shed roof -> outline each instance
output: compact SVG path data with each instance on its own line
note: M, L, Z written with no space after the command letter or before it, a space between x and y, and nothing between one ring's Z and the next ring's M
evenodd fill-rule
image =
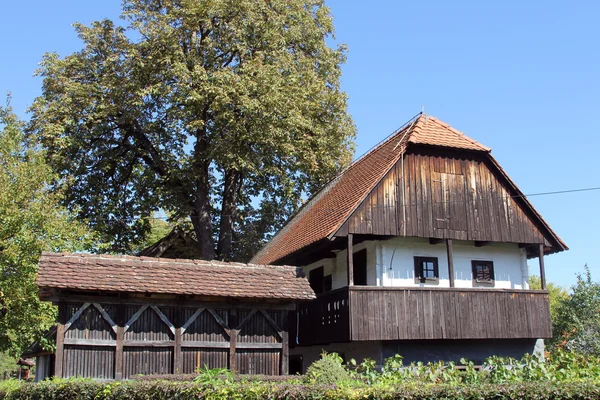
M287 223L254 257L251 262L263 264L274 263L310 245L332 237L340 227L390 169L396 164L406 149L411 144L455 149L476 152L487 156L499 167L491 155L491 149L434 117L421 113L356 161L329 183L307 202ZM539 220L566 250L566 245L559 239L524 196L523 200ZM515 186L515 190L522 196L521 192ZM498 170L509 179L503 170Z
M59 253L43 253L40 259L37 282L42 296L50 290L105 291L127 293L147 293L254 299L303 300L314 299L315 295L300 268L285 266L270 266L212 261L176 259L163 259L144 257Z

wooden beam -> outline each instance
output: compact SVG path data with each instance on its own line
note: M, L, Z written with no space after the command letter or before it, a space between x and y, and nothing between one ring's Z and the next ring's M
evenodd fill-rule
M117 345L117 340L104 340L84 339L66 338L62 341L64 345L89 346L100 346L113 347Z
M117 326L116 337L115 360L115 380L123 380L123 368L124 346L124 342L125 328L124 329L125 321L125 305L117 305Z
M454 276L453 254L453 244L452 239L447 239L446 241L447 257L448 265L449 279L450 287L455 287Z
M277 324L266 311L266 310L261 308L260 311L261 313L269 323L273 329L277 332L280 337L282 338L282 330Z
M226 349L230 348L230 342L222 342L200 341L186 341L181 344L184 348L194 347L192 348L205 348L212 349L210 348ZM236 349L282 349L282 343L236 343Z
M283 301L278 299L249 299L235 300L225 301L222 299L213 297L214 301L208 296L200 300L185 299L178 303L182 306L199 308L198 307L218 309L241 309L250 310L259 307L264 307L268 303L268 309L277 310L295 310L296 306L293 299ZM75 294L71 295L61 292L60 295L52 296L51 301L57 304L61 302L69 302L76 298L80 301L93 303L98 302L105 304L122 304L143 306L151 303L159 307L172 307L177 297L167 298L156 298L152 297L147 298L125 297L119 298L108 294L96 295L85 295Z
M123 342L124 346L139 347L174 347L176 341L172 340L161 341L159 340L153 341L143 340L126 340Z
M233 329L229 329L229 350L230 348L229 355L229 369L233 372L237 372L236 350L237 346L237 338L239 330L231 328ZM237 322L237 310L231 309L229 316L229 326L236 326Z
M149 306L148 304L144 304L146 305L142 305L138 311L132 315L132 316L127 322L124 327L124 331L126 332L131 326L141 315Z
M348 286L352 286L354 285L353 274L353 234L348 234L347 239L347 272Z
M176 330L174 325L173 324L156 305L150 305L151 309L154 310L159 317L169 328L173 334L174 335L176 334Z
M283 318L282 322L283 326L283 330L281 335L282 341L281 345L282 345L281 361L280 374L283 375L289 375L289 325L290 327L289 320L289 315L288 311L283 313Z
M116 335L117 329L117 325L99 303L93 303L92 305L99 311L101 315L109 324L113 330Z
M429 238L429 241L431 245L439 244L444 242L444 239L433 238Z
M175 327L176 325L175 334L174 354L173 359L173 373L176 374L182 373L183 369L183 357L181 345L182 341L183 330L182 325L182 312L181 307L177 306L175 309Z
M206 308L198 308L194 313L185 323L181 328L181 333L183 334L189 327L205 309Z
M65 327L65 323L66 304L61 302L59 306L58 320L56 334L55 364L54 375L59 378L63 378L63 371L64 345Z
M91 304L91 303L86 302L81 306L73 316L69 319L64 326L65 333L70 327L82 314Z
M544 263L544 245L540 243L539 248L539 254L538 252L539 258L540 276L541 282L541 290L546 290L545 266Z
M475 241L474 243L475 247L483 247L488 245L492 243L491 241Z

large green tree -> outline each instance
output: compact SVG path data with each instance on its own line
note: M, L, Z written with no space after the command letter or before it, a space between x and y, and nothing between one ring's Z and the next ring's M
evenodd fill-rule
M51 304L39 301L36 283L37 265L42 251L73 251L85 248L92 243L86 227L75 220L61 204L61 199L57 193L51 193L48 184L55 178L52 170L45 162L45 155L39 149L28 147L23 131L24 125L11 111L9 107L0 107L0 352L7 351L14 356L25 346L42 337L42 333L55 322L55 309Z
M326 41L334 34L331 13L321 0L124 0L123 12L126 28L107 20L75 27L84 44L83 50L61 59L56 53L45 55L39 73L43 78L43 93L34 103L31 130L38 133L49 152L49 162L70 186L66 201L69 207L78 207L81 215L112 244L111 251L128 252L149 231L149 217L160 208L176 219L187 218L192 224L203 258L244 259L297 208L302 198L322 185L351 160L355 127L347 112L346 95L340 88L340 66L345 60L345 47L331 48Z
M583 274L578 274L576 283L567 297L561 300L556 310L556 319L553 324L554 336L553 345L585 354L600 356L600 282L593 280L589 269L586 264Z

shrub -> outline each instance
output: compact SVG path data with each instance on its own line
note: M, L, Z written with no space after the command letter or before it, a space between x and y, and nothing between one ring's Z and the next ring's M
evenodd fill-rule
M344 366L342 358L336 353L324 353L321 355L321 359L314 362L308 368L305 377L305 381L309 383L325 385L337 384L351 380L350 379L350 375Z
M505 400L512 399L564 399L579 400L600 398L600 385L589 382L577 382L551 383L529 382L514 384L449 385L445 384L393 385L384 386L376 385L343 386L279 383L235 383L217 388L209 387L191 382L137 381L128 381L107 383L79 380L63 380L38 383L26 383L13 390L0 390L0 400L31 400L35 399L52 400L140 400L145 399L161 400L172 399L184 400L201 399L237 399L241 400L278 399L312 400L319 399L335 400L340 399L411 399L415 400L428 399L466 400L485 399Z

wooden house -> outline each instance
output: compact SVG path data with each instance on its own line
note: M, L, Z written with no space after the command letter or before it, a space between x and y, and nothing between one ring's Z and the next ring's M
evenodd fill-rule
M269 266L203 261L123 256L43 253L40 259L38 281L41 299L58 305L59 312L56 336L54 375L60 377L90 377L100 379L126 379L138 374L194 373L198 368L229 368L241 373L275 375L288 373L289 312L295 310L297 302L315 299L315 295L301 270L295 267Z
M291 351L295 365L303 358L304 369L323 349L354 358L370 357L378 362L397 353L404 356L406 361L455 360L465 357L480 362L489 355L520 356L543 349L543 339L552 335L547 292L545 288L544 255L567 250L567 246L548 225L493 157L490 149L432 116L420 114L349 167L309 200L253 259L253 263L294 265L303 267L318 298L299 306L296 345ZM543 290L528 289L528 259L538 258Z

